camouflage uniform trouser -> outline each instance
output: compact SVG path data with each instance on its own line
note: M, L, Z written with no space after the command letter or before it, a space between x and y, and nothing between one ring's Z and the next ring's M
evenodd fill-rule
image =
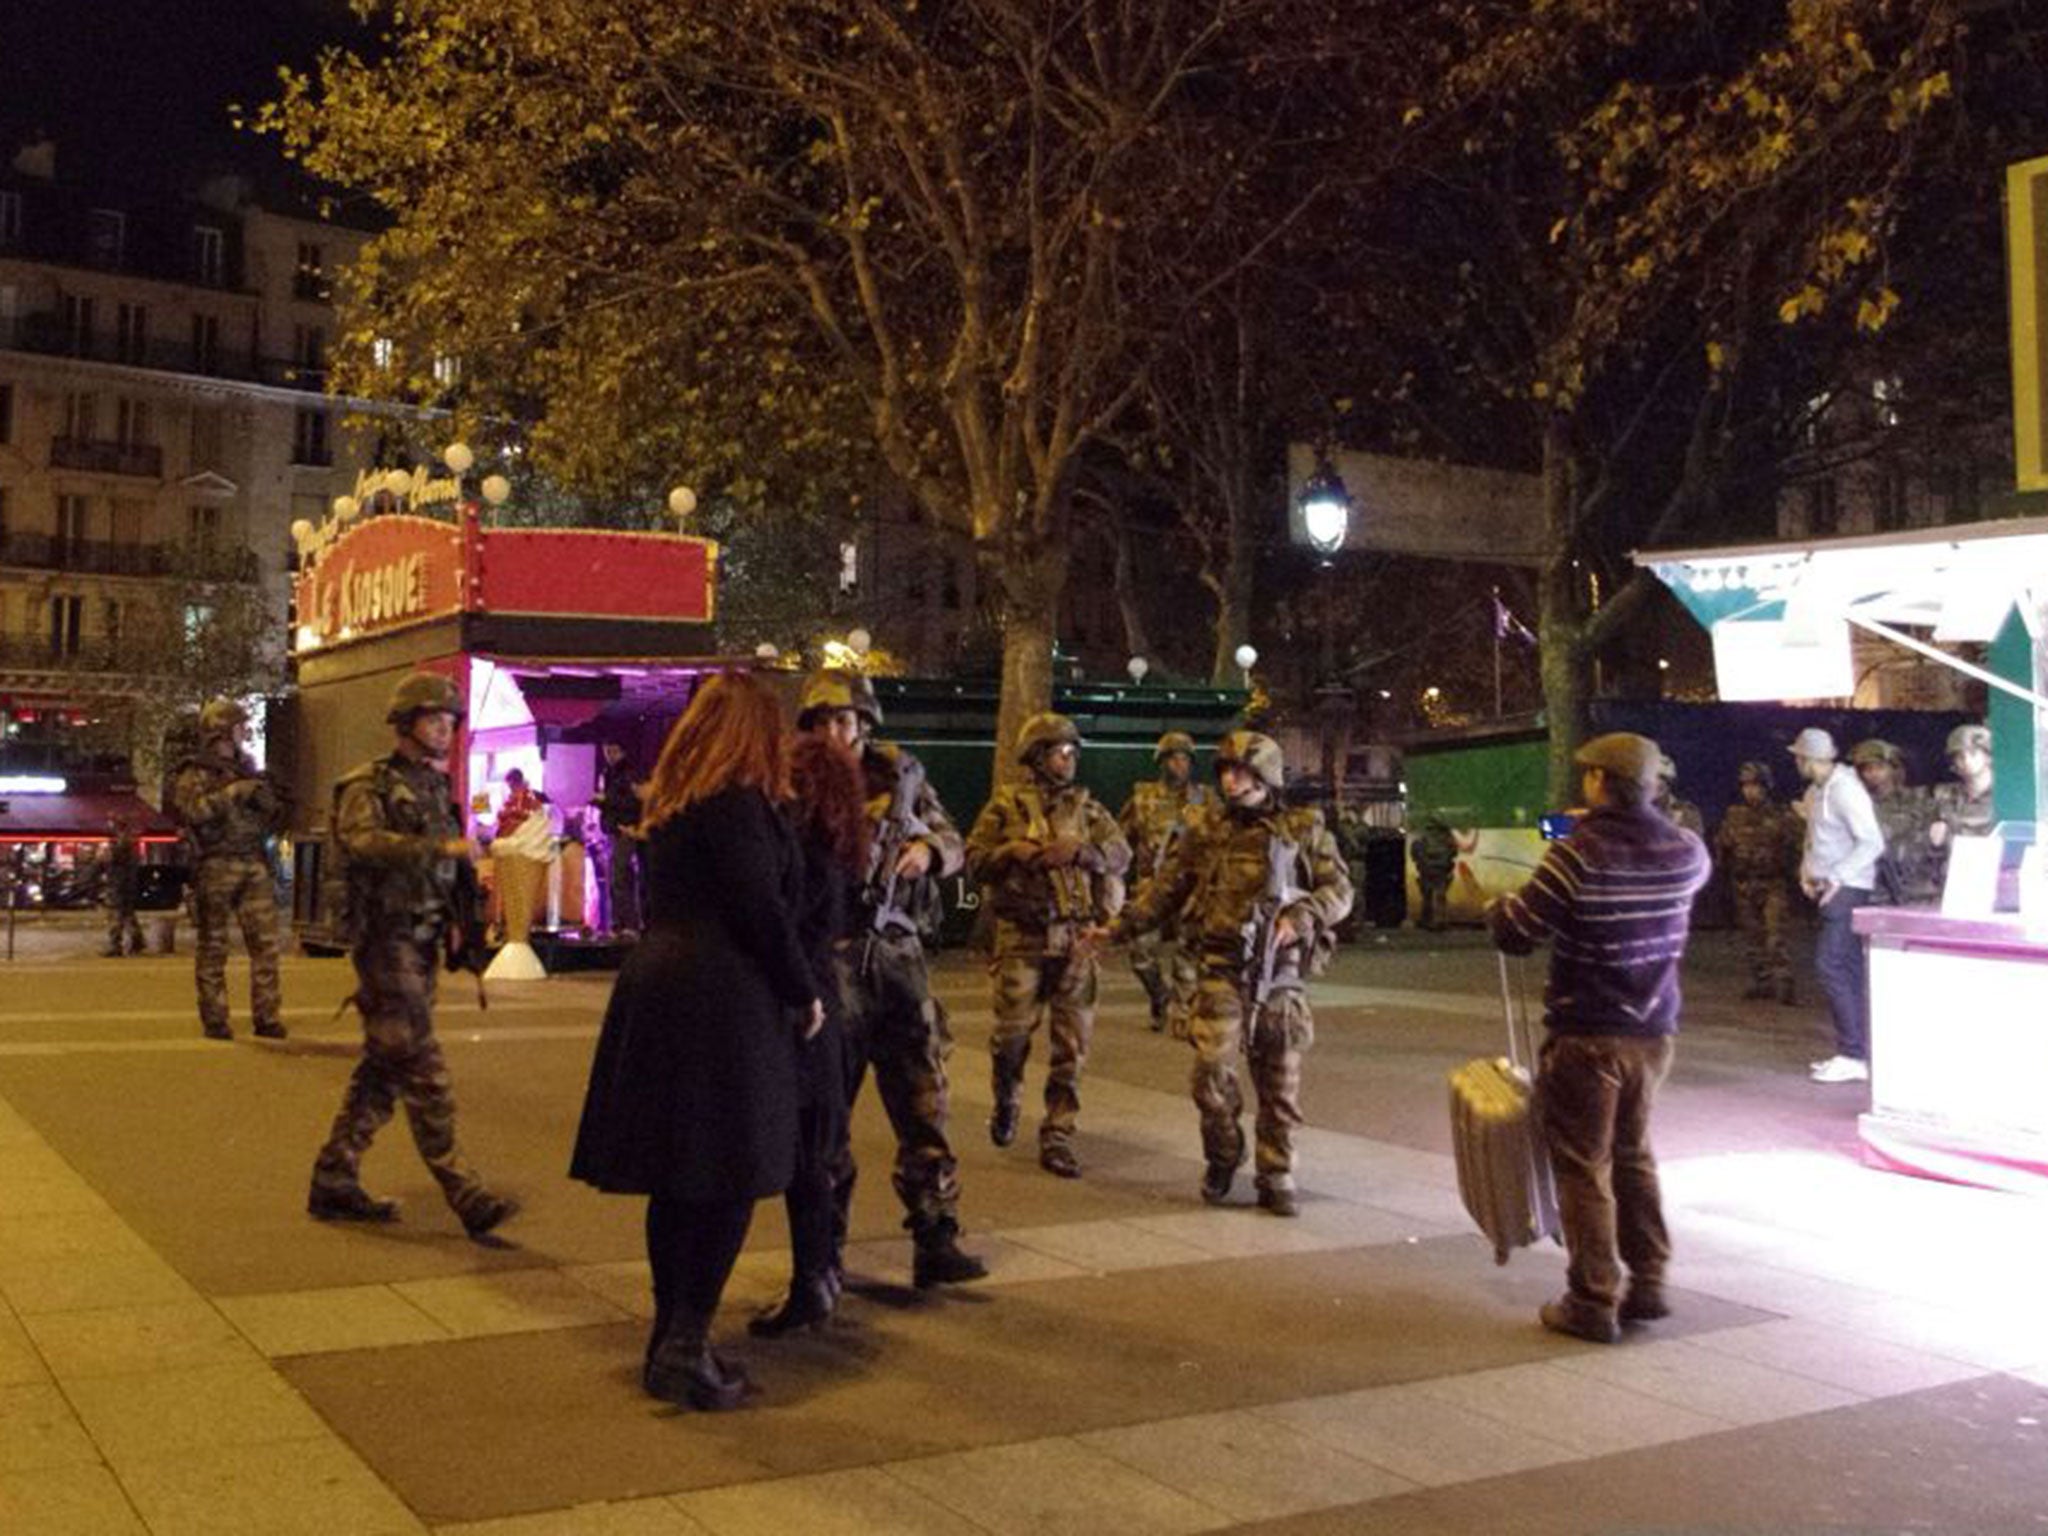
M1196 1058L1191 1077L1191 1093L1200 1116L1204 1155L1211 1167L1236 1169L1245 1159L1238 1058L1243 1054L1256 1098L1256 1182L1261 1189L1292 1190L1296 1163L1294 1132L1303 1122L1299 1104L1302 1055L1313 1040L1313 1021L1304 991L1275 991L1250 1041L1243 1038L1249 1006L1244 988L1235 975L1205 972L1199 982L1189 1031Z
M1758 984L1773 985L1790 980L1792 973L1784 935L1789 912L1789 899L1785 880L1769 878L1737 878L1733 882L1737 926L1743 933L1752 980Z
M228 1029L230 1013L225 984L231 919L239 924L249 956L251 976L251 1011L255 1025L268 1027L280 1023L281 1002L277 902L270 866L259 856L216 856L202 860L196 877L195 900L198 933L196 973L201 1024L215 1034Z
M486 1191L457 1149L452 1082L432 1026L438 945L401 933L374 935L358 943L352 954L359 985L354 998L363 1018L364 1047L327 1141L315 1161L313 1188L338 1194L358 1187L361 1158L398 1104L403 1103L418 1152L458 1215Z
M1194 958L1175 938L1153 930L1132 938L1129 948L1131 969L1147 993L1155 1028L1169 1023L1176 1037L1183 1037L1199 974Z
M855 1101L870 1066L898 1144L892 1182L913 1230L956 1217L959 1194L957 1162L947 1136L949 1092L946 1064L954 1045L944 1007L931 996L924 948L913 935L855 942L835 958L845 1011L848 1103ZM850 1199L853 1176L850 1153L835 1174L835 1187Z
M145 948L143 932L133 903L117 901L109 905L107 950L110 955L141 954Z
M990 1043L993 1071L993 1094L997 1106L1015 1106L1021 1101L1024 1069L1042 1009L1046 1016L1050 1055L1044 1091L1045 1112L1040 1128L1041 1147L1070 1144L1079 1108L1078 1084L1091 1040L1098 971L1094 957L999 955L991 963L994 1023Z

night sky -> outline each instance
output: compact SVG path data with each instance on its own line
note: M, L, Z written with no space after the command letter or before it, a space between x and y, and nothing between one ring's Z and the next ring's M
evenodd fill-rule
M268 179L279 158L272 142L234 132L227 119L230 102L258 103L270 96L279 64L307 65L325 42L360 40L369 35L352 19L346 0L0 0L0 148L7 156L39 130L58 140L60 179L185 184L208 169L238 168Z

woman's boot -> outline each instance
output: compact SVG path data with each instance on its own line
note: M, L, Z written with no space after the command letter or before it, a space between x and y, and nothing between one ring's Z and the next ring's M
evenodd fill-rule
M708 1345L708 1319L679 1309L650 1353L643 1372L643 1385L649 1396L706 1411L719 1411L739 1407L745 1396L747 1383L744 1373L715 1357Z
M796 1276L786 1296L773 1307L760 1313L749 1322L748 1331L758 1337L778 1337L803 1328L820 1329L834 1314L838 1297L827 1272Z

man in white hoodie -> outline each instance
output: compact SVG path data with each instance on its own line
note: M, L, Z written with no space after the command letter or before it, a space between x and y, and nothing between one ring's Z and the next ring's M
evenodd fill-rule
M1860 940L1853 928L1853 912L1871 901L1885 842L1869 795L1855 772L1841 770L1834 741L1824 729L1803 729L1789 749L1807 786L1801 808L1806 822L1800 876L1802 891L1817 904L1821 920L1815 950L1816 973L1830 1010L1835 1040L1835 1054L1812 1065L1811 1075L1817 1083L1867 1082L1869 1026L1868 974Z

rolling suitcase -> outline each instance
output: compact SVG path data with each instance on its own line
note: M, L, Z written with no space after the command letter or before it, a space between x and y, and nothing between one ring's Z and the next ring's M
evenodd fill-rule
M1459 1190L1464 1206L1493 1246L1497 1265L1506 1263L1512 1250L1560 1235L1554 1183L1537 1120L1533 1084L1535 1059L1526 1007L1509 974L1507 956L1499 957L1509 1056L1475 1058L1452 1072L1449 1079L1452 1131Z

